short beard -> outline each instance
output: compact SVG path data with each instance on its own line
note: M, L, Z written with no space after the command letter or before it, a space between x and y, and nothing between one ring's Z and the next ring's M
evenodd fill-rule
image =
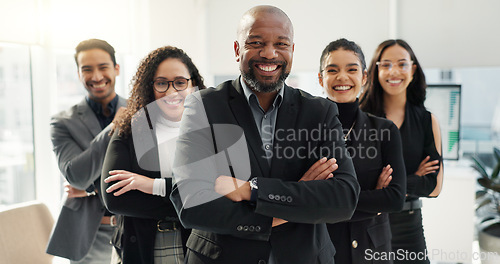
M250 65L255 65L255 61L251 59L248 63L250 67L248 72L241 70L241 73L246 84L258 92L267 93L277 91L282 88L287 77L289 76L290 72L286 72L285 69L288 67L286 62L281 63L282 71L277 81L269 84L265 84L258 81L255 75L254 68Z

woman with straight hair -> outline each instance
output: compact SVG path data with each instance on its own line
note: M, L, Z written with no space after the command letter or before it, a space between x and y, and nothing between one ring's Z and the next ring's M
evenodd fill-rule
M376 50L368 71L368 83L360 101L361 109L367 112L393 121L400 131L403 147L403 153L407 176L407 188L406 201L401 212L391 213L390 217L393 252L407 252L406 256L417 256L413 259L397 259L394 263L430 263L425 254L426 246L423 230L421 209L422 203L419 197L437 197L441 191L443 178L443 171L441 153L441 135L437 118L423 107L426 95L426 86L425 75L419 62L410 46L404 40L392 39L381 43Z
M172 166L175 149L175 140L178 136L181 117L184 110L184 98L196 90L205 88L202 78L189 56L181 49L169 45L152 51L140 64L133 81L133 86L125 114L116 122L114 132L109 144L103 166L101 181L101 188L105 204L110 211L121 216L118 231L113 242L124 264L133 263L183 263L186 240L190 232L182 227L169 197L172 187Z
M392 263L392 259L383 259L382 254L391 252L391 234L390 230L388 212L400 211L404 202L406 190L406 175L402 152L401 140L397 127L390 121L364 112L359 109L358 96L367 79L366 63L361 48L354 42L344 39L339 39L328 44L323 51L320 60L319 82L326 92L328 99L336 102L339 112L339 119L343 126L347 148L352 159L361 190L357 207L350 221L327 225L330 237L336 249L335 263Z

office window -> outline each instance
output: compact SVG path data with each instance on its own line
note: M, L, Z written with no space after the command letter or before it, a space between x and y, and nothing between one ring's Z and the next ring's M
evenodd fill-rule
M35 199L34 159L32 109L32 97L29 46L0 44L0 162L0 205L6 205Z

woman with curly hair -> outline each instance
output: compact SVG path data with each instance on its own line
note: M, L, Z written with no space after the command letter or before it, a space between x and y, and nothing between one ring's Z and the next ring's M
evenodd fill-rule
M180 121L184 108L184 99L197 89L205 89L203 79L190 58L183 50L170 46L166 46L152 51L141 63L133 80L133 86L126 111L115 124L115 128L105 157L101 179L101 188L105 204L111 212L120 215L118 223L119 227L113 242L124 264L131 263L183 263L185 242L190 232L182 227L169 197L172 187L172 165L175 148L175 140L179 132Z

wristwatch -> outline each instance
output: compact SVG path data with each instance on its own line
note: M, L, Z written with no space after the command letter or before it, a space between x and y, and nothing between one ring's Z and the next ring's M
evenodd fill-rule
M254 189L256 190L258 189L257 178L258 177L255 177L251 179L249 183L250 183L251 190L253 191Z
M258 190L257 177L253 177L249 182L251 190L251 194L250 201L252 202L256 202L257 200L258 194Z

